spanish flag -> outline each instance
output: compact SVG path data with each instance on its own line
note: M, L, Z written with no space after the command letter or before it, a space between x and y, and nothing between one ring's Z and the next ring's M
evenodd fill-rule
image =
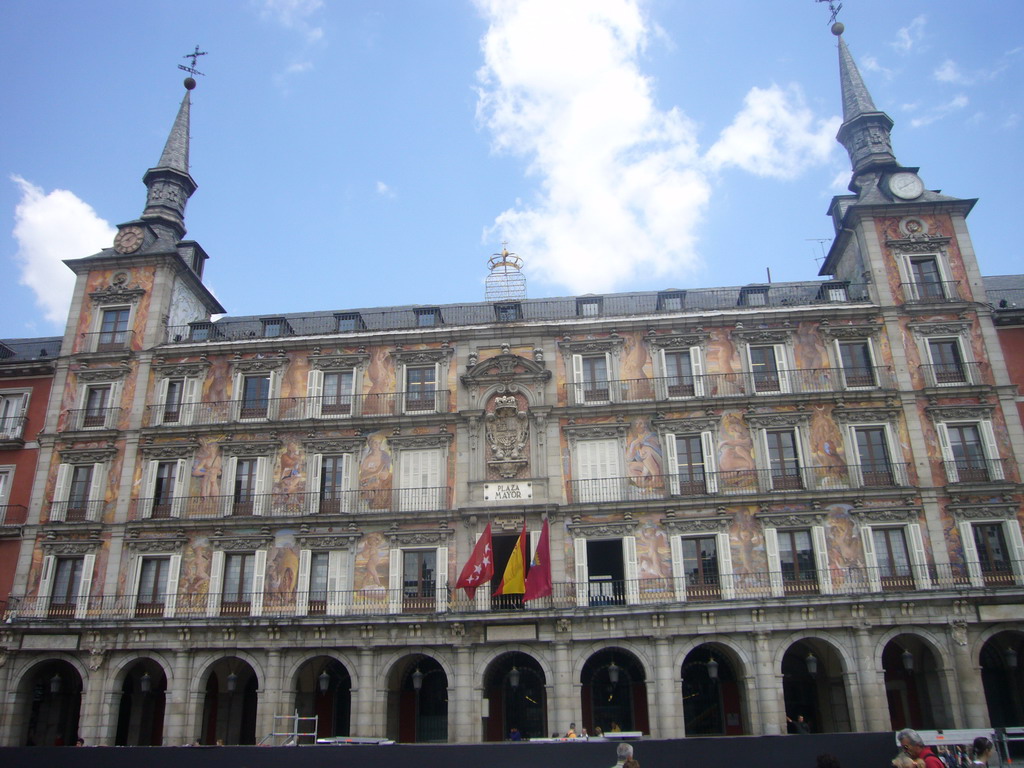
M524 526L508 561L501 581L493 596L512 594L521 594L525 593L526 557L527 546L526 542L527 528L524 520Z

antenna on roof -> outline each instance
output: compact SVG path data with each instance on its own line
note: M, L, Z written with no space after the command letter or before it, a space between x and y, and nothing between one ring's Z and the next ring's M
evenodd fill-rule
M824 243L831 240L828 238L808 238L804 241L813 242L817 242L821 251L821 256L814 258L815 262L819 264L825 260L827 256L824 249Z

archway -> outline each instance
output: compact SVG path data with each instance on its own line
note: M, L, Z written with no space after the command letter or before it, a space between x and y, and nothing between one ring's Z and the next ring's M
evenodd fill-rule
M1024 726L1024 633L1008 631L996 634L984 643L980 653L983 687L991 725L995 728Z
M684 660L681 672L683 705L686 736L739 735L744 734L740 687L734 662L721 650L710 645L702 645L690 652Z
M258 680L252 666L240 659L231 657L219 660L212 666L206 679L201 741L205 746L220 743L226 745L252 745L256 743L256 724Z
M885 685L892 730L899 730L903 728L928 729L948 728L952 725L944 689L939 673L936 657L931 648L918 636L906 634L895 637L887 643L882 654Z
M581 675L581 701L583 726L592 734L597 726L607 733L617 726L624 731L650 732L644 667L633 653L619 648L607 648L592 655L584 665Z
M388 699L388 736L404 743L446 742L448 738L448 681L446 673L436 659L421 654L408 657L394 666L391 675Z
M793 644L784 654L781 666L785 709L790 732L831 733L852 731L841 657L831 645L819 639L808 638Z
M83 681L77 670L68 662L61 660L51 660L39 664L26 674L20 685L21 700L29 704L20 743L31 746L50 746L73 745L78 737L79 720L83 688Z
M115 746L161 746L163 742L163 729L167 679L162 667L151 659L142 659L133 664L125 673L121 689L115 740Z
M490 664L484 676L485 697L489 702L488 718L485 739L489 741L500 741L508 738L512 728L516 728L524 738L537 738L547 736L546 685L545 675L539 664L533 657L521 652L513 651L501 655Z
M330 657L319 656L304 663L297 674L295 681L295 708L301 717L317 717L317 737L322 738L351 735L351 691L352 683L350 674L342 663Z

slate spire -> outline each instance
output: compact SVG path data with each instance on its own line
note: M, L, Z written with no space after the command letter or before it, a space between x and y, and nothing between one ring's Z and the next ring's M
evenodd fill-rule
M190 90L195 87L195 82L191 77L185 81L186 91L157 166L150 168L142 178L147 188L147 200L145 209L141 218L156 228L165 230L177 241L185 235L184 215L186 203L198 186L189 174Z
M897 162L892 150L890 135L894 122L889 116L876 108L842 35L843 24L836 22L831 31L838 37L839 69L843 108L843 121L836 138L848 151L854 176L854 185L859 174L876 168L897 166Z

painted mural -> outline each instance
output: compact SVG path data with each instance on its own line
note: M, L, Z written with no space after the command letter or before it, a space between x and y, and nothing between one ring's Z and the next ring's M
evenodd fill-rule
M89 274L86 281L86 295L107 290L111 287L115 274L126 273L127 277L123 285L129 289L141 289L146 292L139 298L132 321L135 332L130 345L136 350L141 349L142 331L147 325L154 281L157 267L135 267L129 270L123 268L96 270ZM78 335L74 348L75 352L86 351L90 338L87 334L93 331L96 311L102 311L102 307L98 307L88 298L83 304L77 328Z

